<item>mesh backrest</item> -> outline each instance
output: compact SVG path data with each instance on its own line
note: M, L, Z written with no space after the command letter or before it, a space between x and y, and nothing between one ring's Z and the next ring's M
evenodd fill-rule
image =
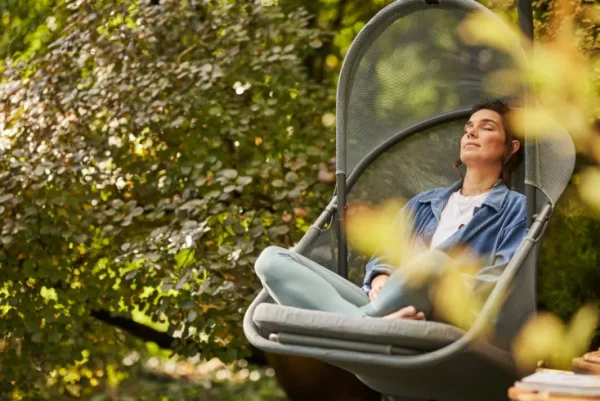
M460 120L439 125L430 129L418 132L387 149L363 170L349 192L348 203L356 202L377 205L396 198L407 200L416 194L435 188L448 186L459 180L464 169L456 170L454 163L459 157L459 145L465 121ZM524 165L522 164L513 172L510 187L520 192L524 192Z
M526 177L526 182L531 185L537 187L541 193L537 198L538 208L542 199L546 199L553 204L555 204L568 184L575 166L575 147L569 133L557 123L552 130L539 137L528 138L528 143L527 148L531 150L526 153L526 164L527 168Z
M497 79L497 74L509 70L517 70L517 64L527 63L517 38L507 29L502 34L514 45L510 55L494 48L468 45L459 36L458 27L472 12L483 12L496 19L495 15L477 2L466 0L445 0L440 4L431 4L418 0L402 0L391 4L375 16L359 34L345 59L338 86L337 111L337 170L350 175L366 156L382 143L411 126L447 113L471 108L474 104L484 99L504 98L513 107L523 106L522 101L534 104L524 81ZM548 139L527 138L526 152L527 170L521 172L516 187L522 189L525 181L539 189L546 200L555 203L567 184L574 168L575 152L572 140L565 130L556 125ZM429 159L442 160L443 155L429 152ZM408 198L417 192L403 194Z
M458 34L457 28L473 8L459 10L410 1L395 3L367 24L355 42L344 63L338 90L338 167L349 174L367 154L388 138L415 124L445 113L469 108L483 99L500 97L510 89L503 86L505 81L489 80L494 73L514 67L514 61L506 54L495 49L466 45ZM526 91L523 84L522 89L511 93L520 98Z
M430 189L449 185L460 178L453 166L459 155L459 143L465 121L460 122L445 124L439 127L415 134L388 149L365 169L349 192L348 203L363 202L376 205L395 198L409 199L416 194Z

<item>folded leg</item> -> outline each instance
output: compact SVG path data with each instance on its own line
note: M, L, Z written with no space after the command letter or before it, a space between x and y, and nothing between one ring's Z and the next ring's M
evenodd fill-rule
M317 263L293 251L278 247L271 246L265 249L256 261L255 270L263 285L269 293L279 304L307 309L318 310L343 314L353 316L362 316L366 314L359 308L369 302L368 298L361 289L352 283Z

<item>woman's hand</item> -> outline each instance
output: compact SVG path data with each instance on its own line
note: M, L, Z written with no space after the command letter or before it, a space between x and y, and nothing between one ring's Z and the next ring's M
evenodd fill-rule
M372 303L375 299L379 294L386 281L388 280L389 276L386 274L379 274L372 280L371 284L371 288L372 288L368 295L369 299Z

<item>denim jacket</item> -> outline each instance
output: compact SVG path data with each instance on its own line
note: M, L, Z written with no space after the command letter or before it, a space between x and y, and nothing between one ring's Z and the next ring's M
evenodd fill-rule
M472 279L472 290L477 291L490 291L526 235L526 206L525 197L520 193L510 190L502 183L493 187L480 208L475 208L473 217L464 228L460 229L434 249L446 252L457 246L466 246L484 266ZM433 236L444 208L453 192L457 191L462 185L460 181L449 187L436 189L418 194L406 204L400 213L410 212L412 216L411 242L420 247L429 248ZM368 293L371 289L371 283L374 277L380 274L391 274L393 267L385 263L384 258L376 254L367 262L363 290Z

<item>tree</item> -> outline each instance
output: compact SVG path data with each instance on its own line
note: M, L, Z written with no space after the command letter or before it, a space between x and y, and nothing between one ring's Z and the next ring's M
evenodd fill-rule
M111 345L123 338L113 328L97 321L101 319L140 335L146 330L157 341L183 355L216 356L227 362L248 354L241 328L242 314L259 287L250 268L260 250L273 241L291 246L320 212L332 190L331 184L317 181L318 166L333 155L333 131L320 122L324 113L333 111L333 93L308 81L302 62L319 44L320 30L309 28L309 14L301 8L288 11L249 2L190 2L164 1L157 7L126 0L78 1L59 3L52 13L63 16L65 24L58 38L24 64L6 59L0 91L3 109L0 119L2 163L0 205L3 247L0 252L2 270L0 331L4 334L1 392L34 396L42 394L39 386L50 377L55 384L50 393L80 396L90 382L100 380L108 365L122 354ZM152 332L142 324L154 325Z

